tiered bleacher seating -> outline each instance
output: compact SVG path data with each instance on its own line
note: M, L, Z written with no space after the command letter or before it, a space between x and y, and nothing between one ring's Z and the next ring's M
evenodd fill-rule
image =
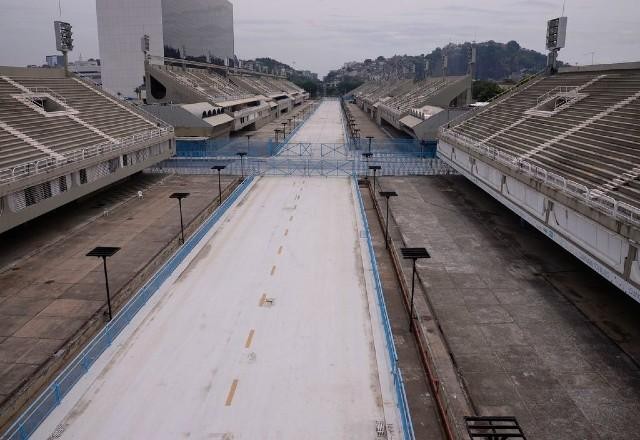
M640 206L640 127L638 123L640 116L640 72L635 69L597 72L570 72L542 78L534 81L517 92L487 107L470 118L451 128L450 132L464 135L472 141L506 152L593 189L601 190L607 195L636 206ZM538 106L540 97L549 92L553 95L558 86L578 87L577 92L587 95L554 114L544 116L526 113Z
M187 69L167 69L163 71L173 77L179 82L189 86L198 91L212 102L237 99L246 98L253 94L241 88L227 79L219 75L214 72L201 69L185 68Z
M123 138L134 134L157 129L156 121L139 116L128 104L119 102L114 98L108 98L100 92L74 78L66 78L57 71L52 71L51 76L30 74L28 69L12 69L10 74L0 71L0 122L21 134L34 140L39 146L32 145L5 128L0 128L0 170L43 159L60 159L64 155L88 147ZM37 94L48 94L62 101L73 113L48 117L14 98L12 95L26 95L25 88ZM3 75L10 80L2 79Z
M379 83L369 91L361 95L361 99L369 105L374 105L380 101L386 101L388 98L392 98L403 93L413 85L413 80L401 80L399 81L387 81Z
M267 79L263 77L244 75L240 76L236 75L231 77L232 81L235 81L238 86L242 87L249 91L267 96L271 96L285 93L280 87L273 84Z
M463 77L431 77L414 84L412 88L405 93L400 94L387 101L383 104L390 111L398 115L404 115L414 108L418 108L424 105L428 98L441 89L452 83L463 79Z

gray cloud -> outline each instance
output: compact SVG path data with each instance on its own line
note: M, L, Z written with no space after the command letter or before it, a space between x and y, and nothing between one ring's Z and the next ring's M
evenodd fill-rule
M435 48L453 42L494 40L504 42L514 39L527 48L544 51L544 34L547 20L561 14L562 1L530 0L395 0L233 0L235 11L236 49L240 58L267 56L324 74L350 60L360 60L381 55L428 53ZM596 62L640 61L640 3L636 0L618 0L614 2L602 0L568 1L569 30L566 48L561 51L561 59L574 63L591 63L591 55L587 52L596 51ZM42 64L45 55L55 53L51 21L58 18L57 2L53 0L2 0L3 12L0 16L0 33L11 45L0 45L0 65ZM94 0L61 0L64 18L74 25L76 48L72 55L73 60L81 53L85 58L98 56Z

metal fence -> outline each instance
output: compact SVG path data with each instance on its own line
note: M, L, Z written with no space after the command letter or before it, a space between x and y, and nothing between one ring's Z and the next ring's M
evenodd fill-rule
M367 153L371 153L373 158L377 157L390 156L399 157L436 158L437 143L423 143L415 141L394 140L373 142L370 149L367 140L362 140L358 144L348 143L340 143L276 142L270 139L266 141L257 141L237 140L231 141L209 140L178 140L176 144L176 158L201 158L232 157L241 152L246 153L248 157L296 156L303 157L330 158L362 158ZM295 129L290 136L295 136Z
M196 246L251 184L254 178L248 178L234 190L222 204L196 231L185 243L126 304L116 315L82 351L53 381L22 414L7 431L0 436L0 440L25 440L29 438L46 418L60 403L73 387L89 370L103 352L110 347L115 338L120 334L129 323Z
M214 165L227 165L221 173L226 175L277 176L291 176L295 175L310 176L342 177L374 175L368 166L378 165L382 168L375 173L379 176L443 175L458 174L455 170L439 159L425 159L421 158L390 155L378 155L368 159L359 156L348 158L340 157L330 158L311 158L282 156L263 158L256 158L220 157L196 159L188 158L174 158L164 161L149 168L146 172L157 173L200 174L213 174L218 172L211 169Z
M379 306L385 337L385 342L390 362L394 385L396 393L397 405L401 416L403 435L404 440L413 440L415 437L407 399L406 396L402 374L399 368L397 353L395 347L391 325L388 314L378 267L363 200L358 186L357 179L353 179L354 190L357 196L359 209L363 224L372 271L378 304Z

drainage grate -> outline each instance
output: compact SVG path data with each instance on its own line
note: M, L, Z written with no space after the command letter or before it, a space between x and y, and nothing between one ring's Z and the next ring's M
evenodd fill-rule
M469 436L473 439L499 440L518 439L527 440L515 417L488 417L465 417L465 422Z

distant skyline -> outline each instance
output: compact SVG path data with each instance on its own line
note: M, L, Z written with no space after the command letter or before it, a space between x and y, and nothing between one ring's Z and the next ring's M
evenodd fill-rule
M341 67L345 62L384 56L427 53L450 42L481 41L494 40L500 42L515 40L523 47L545 53L544 40L546 21L561 14L563 2L546 0L485 0L481 2L466 0L441 1L429 0L396 0L392 2L377 0L320 0L303 2L299 0L231 0L234 5L236 51L239 58L271 57L300 69L316 72L323 76L330 70ZM636 0L573 0L566 3L566 14L569 18L567 47L561 51L560 59L571 64L591 64L593 51L595 63L640 61L640 3ZM0 17L0 34L5 42L0 48L0 65L14 65L43 64L46 55L55 54L52 21L60 18L57 0L4 0ZM73 60L99 57L95 5L93 0L60 0L63 20L71 22L74 30L75 49L69 57Z

